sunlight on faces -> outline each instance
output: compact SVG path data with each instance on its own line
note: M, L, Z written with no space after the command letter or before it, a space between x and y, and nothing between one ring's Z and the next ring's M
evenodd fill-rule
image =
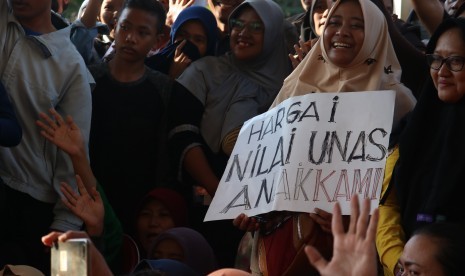
M435 257L439 249L438 246L438 240L430 236L419 234L420 235L415 235L410 239L408 241L404 248L401 258L398 260L403 272L402 276L408 276L412 275L419 276L442 276L444 273L441 265Z
M158 34L156 26L158 18L150 13L140 9L134 8L125 8L122 12L117 25L115 41L116 50L116 55L128 61L134 61L143 60L149 51L158 41Z
M140 243L146 252L149 251L154 239L161 233L176 226L171 214L164 204L157 200L152 200L147 202L141 210L138 215L136 225L137 229L136 229L138 238Z
M100 11L99 17L99 21L105 24L109 27L110 31L110 37L114 38L114 34L116 23L118 19L118 15L122 8L123 8L124 0L103 0Z
M323 36L324 46L329 59L338 67L347 67L356 57L362 47L365 35L364 32L364 20L360 4L356 1L349 0L338 5L332 16L328 20Z
M153 250L151 258L156 259L169 259L176 260L182 262L184 262L185 258L184 257L184 253L183 249L179 243L173 239L168 238L159 242Z
M179 29L176 34L175 41L188 40L195 45L198 49L201 56L205 56L207 49L207 37L205 29L202 24L198 21L194 20L189 20L181 25Z
M245 25L242 29L231 26L231 36L230 41L231 51L234 55L236 59L241 60L252 60L258 57L261 53L263 48L265 27L262 21L259 16L253 8L249 7L244 7L240 12L238 16L236 17L237 21ZM255 26L262 26L261 30L257 29L255 31L251 29L251 24L255 24Z
M461 99L465 93L465 70L463 69L457 72L451 71L444 63L439 70L430 69L430 73L438 93L438 97L444 102L453 103ZM460 30L457 28L451 28L443 33L438 39L434 53L444 58L451 56L458 56L465 57L465 42Z

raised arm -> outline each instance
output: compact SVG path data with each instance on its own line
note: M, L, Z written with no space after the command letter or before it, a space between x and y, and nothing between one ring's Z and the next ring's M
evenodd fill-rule
M64 198L62 198L63 203L77 216L85 223L87 233L92 237L98 237L102 236L104 228L104 205L99 193L94 186L89 192L85 187L79 175L76 175L77 184L79 193L76 193L67 183L63 182L61 188Z
M444 8L439 0L411 0L412 6L419 18L430 34L434 33L436 29L442 21L444 16Z
M75 174L78 174L89 191L96 187L96 180L91 169L88 158L83 135L71 116L69 116L65 119L53 109L49 110L51 116L44 113L40 113L39 116L41 120L36 121L36 123L41 129L41 135L45 137L49 141L68 154L71 159Z
M330 262L324 259L314 247L308 246L305 249L310 263L319 271L321 275L338 275L342 276L357 275L377 275L377 270L375 240L376 229L378 221L378 210L374 211L370 220L370 203L368 199L364 199L360 214L360 208L357 195L354 195L351 201L351 212L349 229L345 234L342 219L341 210L338 203L334 206L332 224L332 232L334 237L333 256Z
M181 11L193 5L195 1L196 0L169 0L169 9L167 12L166 25L170 27L172 26L177 17Z
M102 2L102 0L89 0L84 13L83 14L80 19L83 24L86 28L91 28L95 26L97 21L97 16L99 15Z
M428 66L427 66L424 54L413 46L399 31L391 19L390 15L386 9L382 0L372 0L373 3L378 6L383 13L386 19L391 40L396 54L402 69L401 81L410 89L417 99L419 96L419 92L422 85L428 75Z

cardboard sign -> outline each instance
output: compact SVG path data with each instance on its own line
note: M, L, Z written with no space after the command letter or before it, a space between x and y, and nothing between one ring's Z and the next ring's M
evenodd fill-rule
M343 214L350 214L350 201L352 194L357 193L360 198L371 198L372 207L377 207L383 180L388 145L393 119L395 91L370 91L368 92L333 93L314 93L288 99L269 111L247 121L242 128L215 195L204 221L231 219L243 213L249 216L281 210L304 212L313 212L315 207L331 212L334 202L340 202Z

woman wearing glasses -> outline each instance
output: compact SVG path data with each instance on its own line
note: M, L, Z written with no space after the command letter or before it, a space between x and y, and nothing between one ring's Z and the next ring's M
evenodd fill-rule
M191 64L177 80L174 85L171 107L169 142L178 172L178 179L182 184L186 194L192 191L192 185L204 187L210 196L214 195L241 126L247 120L267 110L280 88L285 77L292 71L287 55L284 31L284 17L281 8L271 0L247 0L233 11L229 19L231 52L219 57L206 57ZM196 227L211 243L222 266L232 267L239 239L243 233L235 229L229 221L202 223L207 208L199 204L190 209L195 212L201 209L195 222Z
M401 70L390 39L387 22L379 8L369 0L340 0L335 3L328 16L323 33L320 39L307 55L299 66L286 79L282 88L275 100L276 105L291 97L307 94L311 90L319 93L332 92L347 92L385 90L396 90L396 102L393 122L396 127L406 113L412 110L416 101L410 90L400 83ZM276 276L289 275L318 275L309 265L305 266L305 258L303 243L311 244L320 250L326 258L330 258L332 254L331 218L331 214L319 209L309 211L313 214L281 212L281 218L274 213L261 216L262 220L268 220L268 224L260 223L260 237L256 233L254 237L262 242L264 249L253 251L253 256L257 255L260 262L260 271L266 275ZM256 219L247 217L243 214L235 219L234 224L243 229L254 230L258 228ZM283 250L287 255L282 256Z
M465 56L465 19L447 19L441 24L431 38L427 51L427 61L430 67L430 77L398 143L398 147L388 159L387 171L397 161L392 176L392 181L385 179L380 206L380 223L378 229L377 244L378 252L385 267L389 267L391 275L401 269L408 275L422 275L428 268L428 264L421 266L411 266L412 260L404 261L404 267L396 266L405 244L415 231L426 225L439 222L456 223L465 223L465 207L463 203L465 171L465 128L465 72L464 68Z

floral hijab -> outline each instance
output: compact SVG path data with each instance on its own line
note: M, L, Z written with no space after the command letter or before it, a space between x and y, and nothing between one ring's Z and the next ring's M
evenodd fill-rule
M400 83L401 68L396 56L389 34L386 20L379 8L369 0L357 0L360 4L363 13L365 37L360 51L351 63L345 68L339 67L331 62L324 47L323 39L320 39L300 64L286 79L283 86L275 100L273 107L288 98L313 92L352 92L359 91L392 90L397 91L394 124L414 107L416 101L410 90ZM335 11L344 0L338 0L331 10L326 23L325 28Z

